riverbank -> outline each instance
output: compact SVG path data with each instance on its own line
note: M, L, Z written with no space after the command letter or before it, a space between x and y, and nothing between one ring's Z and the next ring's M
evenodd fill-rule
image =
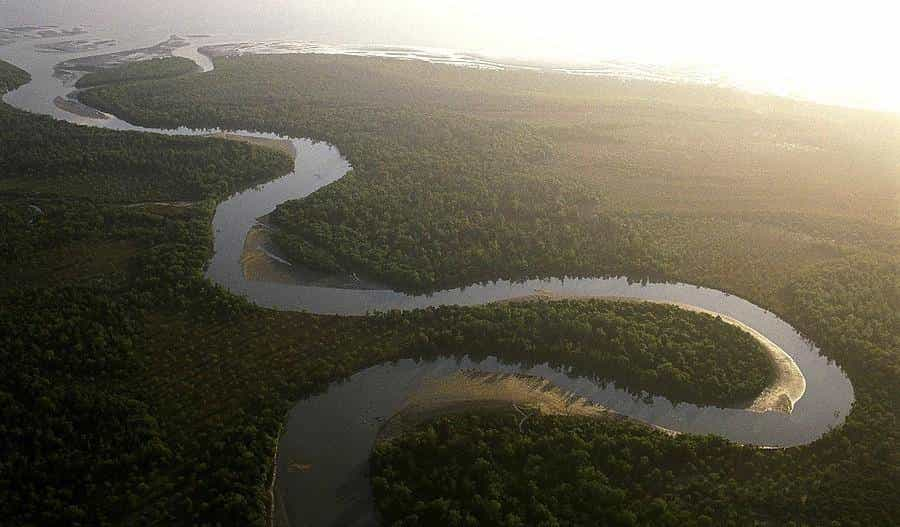
M287 155L293 159L298 154L292 141L288 139L276 139L261 137L256 137L226 132L216 132L218 133L208 134L207 137L229 140L277 150Z
M384 289L383 285L360 277L354 274L346 275L320 272L295 265L280 255L279 249L272 239L271 234L275 227L268 222L268 215L256 218L256 222L250 229L245 239L240 258L241 271L245 279L249 281L278 284L293 286L302 284L311 286L328 287L349 290L371 290Z
M104 120L109 119L107 115L78 101L58 96L54 98L53 102L56 107L64 111L83 117L93 119Z
M289 360L285 360L282 362L278 362L272 361L271 365L263 364L263 365L274 371L284 368L284 365L289 363ZM229 371L240 372L242 368L232 366L227 363L223 362L225 366L225 371ZM229 342L224 339L221 340L213 338L208 338L204 340L212 341L216 344L215 348L218 348L222 342ZM189 377L188 382L194 383L193 386L198 386L201 388L194 388L199 392L204 386L203 384L197 383L193 377ZM790 508L791 510L795 510L794 506L797 502L795 501L785 500L785 508ZM219 358L219 349L215 349L211 347L211 351L207 356ZM291 358L292 360L296 355L296 351L292 349L289 356L286 352L284 355L285 359ZM248 377L249 381L244 384L246 385L251 385L255 386L255 382L258 380L259 376L258 375L256 379ZM189 353L194 353L193 349L189 349L185 345L184 355L188 357L190 356ZM326 356L325 353L327 353L330 357L333 351L331 348L327 348L323 354L320 354L320 356ZM813 382L819 377L814 371L810 376ZM834 441L828 440L830 441L825 441L826 445L834 445ZM265 332L273 332L269 327L265 327ZM805 455L810 449L806 449L799 455ZM170 348L179 352L183 351L176 347ZM868 458L868 456L859 460L864 463ZM221 398L229 404L230 400L225 398ZM190 342L194 339L182 339L187 342ZM238 351L242 353L247 351L243 348ZM814 389L811 389L811 393L814 393L818 390ZM344 455L344 451L342 449L338 451L340 451L341 455ZM228 459L227 456L219 456L223 459ZM779 497L782 494L773 494L773 496ZM772 426L773 430L778 430L778 427L773 427ZM217 368L215 371L221 372L222 370ZM257 358L253 357L256 362L258 362ZM863 464L863 468L867 468L867 466ZM728 477L727 471L724 477ZM796 348L801 352L804 350ZM790 456L783 456L784 458L788 458ZM777 333L772 333L772 335L777 335ZM808 465L804 461L803 465ZM797 476L802 477L802 473ZM810 488L820 488L816 486ZM876 499L881 497L876 495ZM191 347L195 346L192 342ZM863 399L864 402L869 399ZM790 471L786 474L790 475ZM719 465L715 465L716 467L721 466ZM248 362L249 365L253 363ZM831 386L826 384L829 388ZM713 462L718 460L714 459ZM763 325L758 327L764 327ZM247 369L246 371L252 371ZM214 387L217 385L211 385ZM235 402L230 404L236 404ZM886 503L883 500L882 503ZM852 449L855 451L857 449ZM812 474L815 476L817 474ZM209 398L212 400L212 397ZM231 366L230 368L227 366Z
M447 376L428 380L423 386L408 397L401 409L391 416L378 430L377 441L384 441L402 435L424 422L448 415L466 412L504 412L514 414L519 421L519 429L525 427L530 416L536 414L587 417L597 419L627 419L674 436L677 432L627 417L558 387L545 378L530 375L464 370Z
M70 75L76 72L95 72L110 69L131 63L172 56L174 50L190 45L188 41L176 35L171 35L167 40L152 46L136 49L127 50L98 55L74 58L59 63L54 68L57 75Z
M534 294L507 300L501 302L549 301L572 300L584 300L595 298L627 302L638 302L642 301L674 305L682 309L715 317L748 333L760 343L773 365L775 376L771 384L751 402L743 408L760 413L770 411L791 414L796 403L806 392L806 379L794 360L790 355L760 332L732 317L710 310L679 302L666 302L619 297L594 297L579 295L563 295L541 290L537 290Z
M500 301L500 303L509 302L576 300L601 299L628 302L650 302L673 305L685 310L715 317L750 334L761 346L773 366L774 377L770 385L751 401L735 407L759 413L769 412L792 413L795 405L803 396L806 390L806 379L794 360L787 352L760 332L735 318L710 310L684 303L638 299L613 296L566 295L537 290L534 294ZM274 247L269 236L270 228L265 222L265 217L261 217L251 229L246 237L241 258L241 266L244 276L248 280L290 285L299 283L298 276L287 261L273 254Z
M292 271L290 264L280 260L270 252L271 242L269 232L270 227L260 221L251 228L246 237L240 260L241 268L245 279L252 281L261 281L282 284L294 284L297 280Z

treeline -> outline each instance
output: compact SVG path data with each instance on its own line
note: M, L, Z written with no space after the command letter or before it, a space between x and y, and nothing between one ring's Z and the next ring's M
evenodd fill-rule
M858 233L896 219L896 202L884 189L898 190L894 171L900 156L888 138L900 132L898 121L873 115L821 108L768 97L750 97L727 90L522 72L487 72L410 61L298 55L221 58L209 75L109 87L79 95L85 102L143 124L242 127L326 140L338 146L355 167L351 176L298 202L284 203L272 217L281 231L276 240L296 262L324 270L351 271L417 292L500 278L618 274L664 276L669 255L657 249L652 228L633 212L666 213L675 218L691 215L781 215L777 235L807 243L800 222L822 224L816 235L825 241L844 234L843 220L862 222Z
M803 278L778 292L795 325L804 329L830 358L839 362L853 382L856 402L845 423L810 445L777 452L735 446L719 439L684 436L673 438L619 421L595 421L561 417L538 417L520 432L518 415L464 415L441 419L374 449L371 465L376 500L384 523L391 525L808 525L892 525L900 513L897 503L889 497L896 491L900 467L896 413L900 400L896 382L900 373L900 262L859 255L843 261L833 261L806 270Z
M414 341L414 354L427 357L450 353L478 357L493 355L530 364L546 362L555 367L565 367L571 374L590 377L601 382L615 381L616 385L639 395L646 393L662 395L676 403L682 401L708 405L733 405L752 401L774 378L774 368L767 354L750 334L709 315L689 312L674 306L642 302L585 300L533 302L417 311L402 318L424 328Z
M292 262L320 270L341 273L354 272L406 291L423 292L504 278L516 279L548 276L610 274L622 269L627 255L640 253L626 225L603 214L598 202L577 193L561 192L555 185L502 173L502 169L483 174L480 167L448 167L458 178L428 177L424 171L412 176L401 176L394 170L390 179L382 182L366 182L358 169L305 199L284 203L269 217L277 229L272 237ZM649 272L642 259L636 258L638 272ZM420 163L398 161L397 167Z
M398 527L441 525L451 527L482 525L511 527L540 526L720 526L766 524L772 517L754 515L752 507L762 505L765 494L754 495L756 480L764 478L765 455L754 449L734 447L714 436L682 436L674 438L628 421L535 415L528 419L520 432L516 414L495 412L454 416L440 419L402 437L376 445L371 458L372 485L382 524ZM720 480L718 473L731 475Z
M82 89L102 85L123 82L158 79L178 76L199 71L199 66L192 60L182 57L163 57L137 62L129 63L119 67L87 73L76 81L76 87Z
M268 178L271 173L288 173L292 168L292 161L283 153L232 141L138 133L125 133L58 122L49 117L32 115L0 104L0 144L4 145L0 159L0 189L8 191L25 191L83 197L112 202L129 202L163 200L199 200L211 197L222 197Z
M29 82L31 78L27 72L11 64L1 61L0 60L0 93L5 93Z
M156 134L121 132L60 122L46 116L36 116L0 103L0 191L81 197L110 202L131 202L161 200L197 200L219 198L292 169L294 163L284 153L234 141L194 137L172 137ZM15 87L28 79L27 74L4 63L0 76L6 87Z
M473 309L451 307L407 313L388 313L366 318L321 317L256 309L204 281L202 271L209 255L211 206L173 207L154 205L131 207L58 199L37 201L41 214L30 208L31 201L6 202L0 210L16 220L9 229L2 263L13 273L0 300L4 308L0 323L5 381L0 388L8 409L0 486L7 497L0 514L9 525L141 524L164 520L172 524L264 525L267 508L266 488L273 446L286 409L298 398L313 393L367 365L405 357L426 359L439 355L500 356L506 360L574 366L573 372L590 375L610 363L604 377L635 388L696 397L715 392L717 383L753 382L746 371L764 372L767 363L756 345L717 320L663 305L599 302L565 302L484 306ZM105 261L104 243L118 239L131 241L134 249L120 269L87 282L77 273L68 280L81 286L45 287L47 276L37 273L24 282L14 271L67 244L82 243ZM659 373L685 372L653 387L647 383L664 361L673 366ZM643 352L625 357L621 346L639 345ZM42 444L49 430L58 430Z
M179 124L274 130L288 135L326 140L338 146L355 167L351 174L305 199L281 205L271 217L280 230L276 241L296 262L326 271L353 271L409 291L423 291L505 277L516 278L553 275L589 275L623 272L626 267L637 275L653 272L640 241L632 239L628 226L604 212L603 196L554 174L557 154L553 142L527 123L480 119L459 112L435 111L427 102L427 93L413 92L414 85L404 86L400 93L415 98L405 105L388 78L364 75L369 69L335 68L320 57L291 57L277 61L264 57L220 60L211 75L100 88L80 93L80 100L133 121L155 126Z
M628 136L635 121L628 117L623 127L604 129L593 121L583 124L592 139L582 147L582 152L617 154L594 164L540 165L543 154L535 156L538 181L553 176L566 183L562 199L567 202L573 188L590 189L589 173L615 195L600 204L620 207L629 196L638 196L644 208L629 210L629 251L623 267L638 269L651 266L670 278L731 291L776 312L822 347L825 356L840 363L853 383L856 401L846 423L811 445L786 451L756 451L708 438L648 438L649 432L603 428L611 425L563 422L547 423L546 433L565 446L549 457L572 470L551 472L540 482L556 496L568 490L568 481L589 482L611 505L603 509L700 524L712 517L713 524L828 525L893 525L899 516L900 288L897 255L884 249L896 246L896 224L887 223L877 232L833 213L826 222L811 216L795 222L796 214L760 222L761 213L750 221L736 212L761 203L803 202L821 187L796 184L778 197L763 190L772 179L733 176L697 194L687 178L675 178L670 158L622 166L615 145L630 137L646 151L683 153L682 145L640 142L645 136ZM86 499L84 493L44 495L17 491L26 487L0 473L4 496L1 524L71 525L66 512L74 506L86 512L82 524L184 524L184 525L266 525L267 485L278 430L292 401L325 388L361 368L406 356L436 353L467 309L447 309L343 319L255 309L201 280L209 247L184 242L183 237L139 253L134 259L157 270L136 290L140 308L127 307L121 321L138 320L134 351L143 367L124 368L131 373L127 389L110 388L109 394L137 394L156 419L170 455L153 458L141 488L126 469L103 473L114 490L101 500ZM422 81L461 99L460 109L483 99L479 92L459 88L478 78L520 110L535 106L503 73L477 76L475 71L429 68L441 75L423 75L420 64L329 57L256 57L218 61L213 81L190 79L144 82L101 92L129 112L112 111L146 124L220 124L232 128L255 128L326 139L338 145L354 164L359 185L372 185L393 175L365 160L378 158L384 128L371 117L378 114L371 101L395 101L385 115L403 114L397 107L414 101L418 108L439 99L424 97L416 87ZM484 474L521 475L533 443L522 443L514 466L504 457L503 445L519 445L517 428L505 431L503 422L453 425L454 435L440 436L420 449L408 439L414 455L395 459L426 467L434 476L432 444L447 446L441 452L450 466L461 466L470 446L486 453ZM661 104L657 91L637 83L635 98L624 101L604 98L593 115L608 115L614 120L631 113L655 128L656 115L674 122L685 133L722 112L694 113L693 105L671 99ZM379 496L405 499L422 491L407 513L423 516L424 504L444 500L464 517L482 513L481 505L459 499L458 488L429 486L398 465L394 472L380 471ZM505 215L487 213L480 200L458 202L439 222L422 225L424 233L404 232L427 241L443 224L485 214L482 230L509 221ZM418 128L390 127L393 145L415 145L420 131L426 139L443 133L421 115ZM881 195L891 197L879 175L863 162L833 189L843 189L855 179L863 187L880 185ZM832 198L821 211L873 209L883 219L881 200ZM617 443L609 464L573 440L593 441L606 430ZM393 239L401 229L365 215L370 225L346 224L375 239ZM581 509L565 497L545 502L544 517L575 518ZM734 128L753 134L773 108L739 113ZM518 485L503 479L471 480L482 497ZM25 319L52 319L61 302L39 302L37 315L24 314L26 300L15 303ZM521 328L501 314L487 316L512 327L507 334L492 328L493 342L514 342ZM671 211L671 202L689 203L689 194L705 198L700 215ZM398 195L408 200L410 189L398 185L399 193L383 184L385 208L394 212ZM617 244L577 247L576 253L595 250L602 258L621 258ZM546 239L535 241L529 263L558 248ZM491 233L477 230L460 246L467 251L481 246ZM381 206L376 199L342 202L354 217L361 209ZM543 195L526 196L521 210L524 217L543 206ZM524 126L499 119L498 128L542 133L527 123ZM40 342L36 347L57 355L69 342ZM548 159L572 154L551 137ZM384 65L407 71L404 81L378 73ZM398 180L414 181L417 164L384 167L411 172ZM403 230L423 211L404 202L408 212ZM107 453L83 455L118 460L118 442ZM648 506L629 501L637 493L654 497ZM478 338L459 334L457 351ZM23 437L41 436L44 428L37 422ZM566 125L556 135L584 138ZM840 145L831 135L804 139ZM117 438L127 426L111 427L103 433ZM890 158L877 152L869 157L873 163L886 163ZM701 168L710 155L690 151ZM694 137L659 128L669 138ZM129 502L126 489L139 491L138 501ZM600 92L615 84L582 85ZM580 230L579 223L560 224L559 229ZM792 129L778 118L776 132ZM209 240L208 207L203 239ZM889 134L860 134L864 137L897 137ZM665 472L682 475L688 480L671 479ZM440 88L456 77L456 88ZM477 441L499 446L482 450ZM39 476L48 480L77 474ZM621 484L610 475L626 473ZM472 152L461 149L455 162ZM440 437L462 437L458 444ZM721 208L735 208L726 218Z

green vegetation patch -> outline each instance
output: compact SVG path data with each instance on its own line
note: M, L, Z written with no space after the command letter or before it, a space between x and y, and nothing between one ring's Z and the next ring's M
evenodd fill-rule
M0 428L0 491L5 497L0 510L5 525L67 525L108 523L110 514L132 506L159 466L171 457L150 406L133 392L129 379L139 370L140 356L135 347L140 328L132 302L120 298L116 291L99 288L34 289L0 297L0 377L0 405L3 417Z
M668 85L530 72L489 72L417 62L351 57L297 55L220 58L210 74L105 87L78 95L89 104L145 125L249 128L323 140L338 146L355 167L352 175L302 200L283 204L272 216L278 244L293 261L325 271L355 272L408 291L428 291L499 278L620 274L661 277L674 271L666 237L655 234L651 215L665 213L669 223L689 230L699 214L714 218L781 217L769 230L781 245L788 240L827 247L847 233L841 222L855 221L857 233L896 227L900 151L891 139L900 133L900 122L887 116L817 106L709 87ZM802 223L820 226L811 235Z
M635 425L550 418L531 421L523 434L505 417L453 417L374 455L375 493L385 518L395 522L475 517L516 525L601 517L612 523L763 525L893 525L899 516L900 292L896 226L885 215L897 184L881 168L895 165L885 144L898 137L888 121L850 113L822 118L820 108L785 116L795 103L741 106L747 98L688 88L585 80L563 85L566 97L552 96L557 78L473 72L408 63L327 57L248 57L218 61L214 74L85 91L119 115L151 124L254 128L330 140L352 159L358 184L365 208L383 203L393 224L362 215L367 225L354 221L356 201L329 197L347 208L336 228L355 230L381 251L405 235L427 248L428 261L413 248L384 259L426 277L494 278L525 263L546 266L555 259L577 271L577 254L595 254L580 264L597 275L608 261L633 269L658 268L665 276L734 292L786 318L846 370L857 398L845 423L811 445L779 451L749 449L708 437L669 438ZM545 341L517 336L537 315L552 315L543 328L576 345L598 337L566 319L574 305L458 308L346 318L259 310L202 279L210 248L211 199L184 213L162 214L155 205L128 219L73 199L71 213L47 203L47 219L69 218L40 228L42 233L71 232L75 244L137 243L124 277L44 289L38 275L2 293L0 315L0 412L0 525L266 525L274 449L286 411L294 402L362 369L388 360L448 352L510 355L514 360L539 359ZM77 163L56 163L55 146L32 135L47 131L74 150L82 130L2 107L1 156L9 156L0 175L5 182L24 176L11 160L32 159L34 183L64 174L118 144L135 156L134 165L116 165L126 201L214 195L238 183L176 184L167 194L145 178L128 179L127 166L152 166L177 140L134 150L130 134L109 134L110 143L86 141ZM440 129L465 118L497 121L498 138L530 138L520 154L535 191L491 206L489 188L513 176L492 177L491 151L506 162L517 141L495 149L469 149L492 134L455 138L470 125ZM712 164L707 136L738 150L766 130L784 135L788 145L845 146L832 168L816 150L792 149L796 163L754 178L759 162ZM443 262L456 251L476 256L507 223L528 225L533 215L550 225L532 244L505 259L478 257L476 271L456 272ZM48 260L66 237L42 245L38 236L7 232L1 258L21 254L23 265ZM606 216L608 206L625 210L628 244L587 244L590 223ZM474 185L475 192L432 217L416 203L435 204L457 186ZM25 230L31 197L18 194L2 218ZM74 185L65 191L105 200L101 184L85 190ZM582 344L564 358L589 358L601 348ZM124 227L147 220L146 234L124 235ZM558 231L570 231L577 244L551 243ZM402 112L413 105L433 112L411 119ZM693 364L685 347L668 359L680 371L678 355ZM784 204L823 215L798 218ZM634 337L651 339L662 333L635 328ZM786 216L763 222L759 218L781 207ZM597 210L592 188L607 192ZM38 152L21 154L7 144L23 145ZM684 215L684 208L701 206L702 215ZM539 91L543 105L521 96ZM466 158L475 166L455 178ZM306 218L322 213L310 200ZM554 195L547 181L567 183ZM334 257L338 246L315 243ZM479 173L492 185L478 191ZM572 114L585 121L572 130ZM430 202L418 197L434 188Z
M411 313L408 317L426 328L435 328L434 320L441 319L444 329L424 331L417 339L415 348L418 353L431 356L447 353L499 356L507 360L521 360L527 364L547 362L554 366L571 368L572 374L590 377L603 382L615 380L616 385L640 394L644 392L663 395L675 402L684 401L702 404L732 405L751 401L774 379L774 370L771 360L756 340L747 333L710 315L691 312L669 305L642 302L587 300L517 302L465 308L442 308Z
M192 207L104 205L88 200L65 198L43 199L39 197L9 197L0 201L0 290L32 285L47 286L53 285L122 282L128 280L147 280L146 269L137 265L137 257L161 246L173 247L177 243L196 246L192 251L199 251L201 259L213 244L208 229L211 213L201 203ZM177 215L169 212L177 209Z
M126 133L59 122L49 117L32 115L0 104L0 144L4 145L0 158L0 191L22 193L29 192L51 195L75 196L109 202L132 202L162 200L200 200L211 197L220 197L266 179L273 173L286 174L292 169L292 160L283 153L242 143L217 139L178 137L140 133Z
M114 68L89 73L80 78L76 83L76 88L85 88L108 84L175 77L199 71L199 66L192 60L182 57L164 57L130 63Z
M285 153L240 142L206 138L172 137L156 134L121 132L65 123L46 116L37 116L0 103L0 192L17 195L32 194L86 198L102 202L120 202L199 200L224 197L233 192L270 178L272 174L285 174L293 168L292 159ZM23 71L0 60L0 90L13 88L26 82L30 77Z
M417 430L377 445L371 456L371 478L377 506L383 525L408 527L438 525L452 526L491 525L510 527L578 525L641 526L672 526L751 525L764 518L748 512L748 508L764 505L768 494L742 493L740 489L755 487L755 478L764 478L764 455L750 448L736 449L717 437L682 436L674 438L640 425L621 420L532 415L520 430L516 413L495 411L445 417L423 425ZM740 475L724 481L711 478L701 459L717 459L717 471Z
M0 61L0 94L14 89L30 81L31 77L27 72L13 65L3 61Z

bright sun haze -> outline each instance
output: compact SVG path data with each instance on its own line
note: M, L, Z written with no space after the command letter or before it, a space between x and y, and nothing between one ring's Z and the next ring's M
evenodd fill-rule
M236 31L254 37L318 40L332 44L367 43L430 46L481 52L499 56L587 64L598 61L617 60L695 68L744 89L806 99L824 103L900 112L900 70L892 65L900 40L896 28L900 7L890 2L867 0L853 2L783 1L723 2L709 0L608 2L583 0L537 1L426 0L385 0L371 3L354 0L200 0L188 3L175 0L151 0L139 3L125 0L50 0L38 2L0 1L0 12L13 23L34 23L38 20L55 20L61 23L82 18L81 23L179 26L186 31Z
M898 9L886 2L578 0L0 0L0 526L445 527L607 526L614 527L809 526L873 527L900 523L900 69L896 67Z

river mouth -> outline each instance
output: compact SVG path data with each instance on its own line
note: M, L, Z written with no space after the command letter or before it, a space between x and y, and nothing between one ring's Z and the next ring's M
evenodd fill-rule
M358 315L394 309L407 310L444 305L470 306L517 298L543 291L562 296L615 297L689 305L731 317L762 335L783 350L805 375L805 393L794 402L791 414L670 403L666 398L631 394L610 383L604 384L544 365L528 366L504 363L496 358L445 357L423 362L405 360L371 367L331 386L325 393L300 401L289 414L285 431L279 441L278 493L286 515L294 525L365 525L375 521L364 468L379 428L424 381L468 369L539 376L590 401L643 422L684 433L715 434L743 444L786 447L810 443L843 422L853 402L853 388L842 370L821 355L817 347L773 314L742 299L715 290L677 283L632 283L624 278L556 278L518 282L500 281L435 292L428 295L409 295L385 288L336 287L332 284L249 280L240 262L248 236L259 218L287 200L302 198L343 176L351 167L335 147L307 139L287 138L274 134L228 131L239 136L290 142L297 154L293 173L234 195L219 204L213 220L214 254L205 274L211 280L263 307L341 315ZM5 98L13 106L91 126L169 134L204 135L222 130L159 130L134 126L112 116L103 120L73 114L52 104L55 97L65 96L70 88L52 74L53 61L31 50L6 48L15 53L13 62L32 73L33 81ZM189 57L197 53L196 44L178 50Z

